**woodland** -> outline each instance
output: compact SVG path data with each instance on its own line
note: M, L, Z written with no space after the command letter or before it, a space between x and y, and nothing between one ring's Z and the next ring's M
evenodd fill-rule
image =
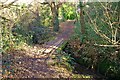
M83 80L81 79L92 80L120 80L120 2L82 2L78 0L78 2L70 2L59 0L45 0L43 3L38 0L34 0L29 4L14 4L20 0L15 0L12 2L7 3L7 0L5 1L0 1L0 79L12 79L29 78L33 79L34 78L49 78L47 79L55 78L64 79L62 78L69 79L76 79Z

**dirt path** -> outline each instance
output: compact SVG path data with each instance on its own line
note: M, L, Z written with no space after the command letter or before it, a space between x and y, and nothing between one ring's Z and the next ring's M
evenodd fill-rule
M12 53L8 53L12 55L10 55L6 56L10 58L8 59L3 59L3 62L7 63L11 62L9 63L12 63L10 67L9 65L7 66L2 66L5 67L7 70L3 73L6 73L6 75L1 76L4 78L62 78L60 77L67 78L69 77L73 74L71 73L65 69L64 68L60 68L56 66L52 66L45 62L45 60L47 56L48 55L39 54L38 56L37 51L35 54L35 50L36 51L40 48L36 47L32 47L34 48L30 48L27 50L19 50L13 51ZM53 62L52 60L51 62Z

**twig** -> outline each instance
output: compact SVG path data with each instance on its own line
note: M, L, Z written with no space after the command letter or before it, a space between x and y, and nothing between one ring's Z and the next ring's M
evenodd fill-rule
M120 45L110 45L98 44L94 44L94 46L106 47L120 47Z
M15 0L10 3L6 5L3 4L1 8L2 9L10 7L12 5L17 1L19 0Z
M5 20L13 22L12 21L12 20L5 18L7 17L0 16L0 18L4 19Z

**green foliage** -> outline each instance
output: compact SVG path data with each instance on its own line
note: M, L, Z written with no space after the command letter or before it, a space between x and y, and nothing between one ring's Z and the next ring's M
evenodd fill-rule
M74 35L78 35L78 36L80 40L80 42L84 42L86 41L82 41L86 38L87 35L86 34L82 34L81 29L81 27L80 22L76 22L75 27L74 29L75 33Z
M60 16L62 16L63 21L70 19L70 20L74 20L76 18L76 14L75 7L71 4L73 3L65 3L65 5L64 3L60 9ZM71 5L72 5L72 6L71 7Z
M2 27L2 51L5 53L14 49L18 47L20 43L20 45L21 45L26 42L28 42L29 39L30 41L31 36L30 38L30 34L29 34L24 30L22 29L24 28L19 27L15 28L17 29L13 31L12 28L10 29L5 26L6 27Z
M2 51L1 49L0 51L4 52L4 51L6 52L13 49L18 48L18 46L22 46L24 43L31 44L32 44L33 40L33 35L36 35L36 39L37 39L39 43L44 43L44 42L52 39L53 38L52 33L47 27L45 27L46 26L51 26L51 16L52 15L48 16L50 13L50 9L49 7L45 5L41 6L42 5L38 5L32 6L34 5L26 6L24 3L23 5L19 5L11 6L10 7L3 10L0 10L0 14L1 12L2 14L1 16L5 16L5 19L1 19L0 23L1 25L1 30L0 28L1 34L0 32L1 38L1 42L0 46L2 47ZM37 13L36 6L38 6L39 11ZM3 13L7 12L8 13L4 14ZM8 19L8 20L6 19L7 17ZM41 25L44 25L44 27L43 26Z
M116 39L119 34L120 34L119 31L115 31L118 30L119 23L117 22L119 22L118 19L119 14L118 11L118 3L98 3L94 4L95 3L91 4L92 6L87 9L85 9L86 11L86 23L94 30L95 34L96 34L104 40L101 40L107 44L119 44L118 39ZM116 22L116 24L113 23ZM112 25L113 24L115 25Z
M74 58L71 57L71 55L62 51L57 54L55 60L56 58L57 62L56 64L59 66L65 67L66 68L70 71L74 70L73 69L74 62Z
M42 9L40 10L41 18L41 24L45 26L52 26L52 22L51 24L52 20L52 16L50 8L48 5L41 5Z
M10 39L9 35L10 37L10 33L9 30L5 27L3 27L2 34L2 49L4 50L8 50L9 49L11 45L9 44L11 43Z
M24 28L21 26L16 26L16 27L12 29L12 34L13 34L15 38L15 43L16 41L17 45L24 43L24 42L29 44L32 43L32 39L33 33L32 31L28 31Z
M109 79L107 80L112 79L119 80L120 77L119 76L120 72L119 74L120 69L119 60L118 54L120 53L115 53L116 49L114 48L115 49L111 48L97 47L89 45L86 45L84 48L83 53L80 53L72 49L74 49L74 46L70 46L70 42L68 42L68 43L64 50L66 54L67 53L71 55L72 58L73 56L74 60L74 61L80 64L85 66L87 68L92 69L100 73L106 77L107 78ZM76 54L78 54L78 55L76 58ZM76 44L75 42L74 44Z
M38 39L38 43L43 43L50 40L53 36L51 30L50 30L46 27L41 26L37 27L33 27L31 30L31 31L33 34L34 36L35 34L37 41Z

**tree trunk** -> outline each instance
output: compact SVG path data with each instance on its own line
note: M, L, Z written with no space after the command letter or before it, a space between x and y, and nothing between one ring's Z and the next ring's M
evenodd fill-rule
M85 24L83 12L83 5L81 1L79 5L80 7L80 28L81 26L80 30L81 32L80 37L81 35L80 40L81 40L80 45L81 47L78 53L82 54L83 50L85 45L84 44L85 30Z
M81 10L80 17L81 29L82 34L86 33L85 32L85 23L84 19L83 10Z
M53 31L57 32L58 30L59 32L59 25L58 12L58 8L55 4L55 2L53 2L49 5L51 5L51 8L53 17L52 21L53 25Z
M80 12L80 23L81 27L80 32L81 30L81 37L82 35L81 39L82 37L81 42L82 44L84 40L85 28L85 24L83 12L83 7L80 7L81 11Z

